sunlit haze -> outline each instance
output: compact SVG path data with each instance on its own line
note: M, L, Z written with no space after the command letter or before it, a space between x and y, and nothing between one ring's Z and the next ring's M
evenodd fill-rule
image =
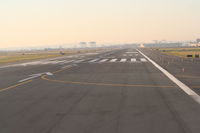
M77 43L81 41L96 41L99 43L120 43L149 42L153 40L193 40L200 37L200 0L0 0L0 48L15 47L43 46L52 44Z

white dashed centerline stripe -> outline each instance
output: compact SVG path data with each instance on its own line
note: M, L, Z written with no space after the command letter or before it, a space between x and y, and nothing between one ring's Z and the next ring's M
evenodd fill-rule
M131 58L131 62L136 62L136 58Z
M139 50L137 48L137 51L141 54L147 59L157 68L164 74L173 82L178 86L187 94L193 98L196 102L200 104L200 96L190 88L179 80L166 70L159 65L144 54Z
M146 62L148 61L144 58L139 59L142 61L140 62Z
M99 61L99 63L104 62L105 62L109 59L103 59Z
M99 60L99 58L95 59L88 61L91 63Z
M114 59L110 60L110 62L116 62L117 60L118 59Z
M126 59L121 59L120 62L126 62L128 60Z

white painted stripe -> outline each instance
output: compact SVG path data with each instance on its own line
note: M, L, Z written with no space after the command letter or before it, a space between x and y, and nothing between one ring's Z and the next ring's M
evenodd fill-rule
M22 82L36 78L42 76L44 74L51 76L54 74L50 72L43 72L45 73L32 74L28 76L32 76L19 81L17 82Z
M19 81L17 82L22 82L36 78L42 76L40 75L35 75L37 76L33 76Z
M173 82L181 88L184 92L190 96L197 102L200 104L200 96L190 88L175 77L166 70L159 65L144 54L140 51L137 49L140 54L141 54L147 59L157 68L163 73Z
M46 75L52 76L53 74L54 73L48 72L46 72Z
M98 58L96 59L90 60L89 62L91 63L96 61L100 59Z
M135 58L131 58L131 62L136 62L136 59Z
M126 59L121 59L120 62L126 62L128 60Z
M102 63L100 62L105 62L109 59L103 59L98 62Z
M110 62L116 62L117 60L118 59L114 59L110 60Z
M85 61L83 60L76 60L78 61L74 61L74 63L79 63Z
M146 62L148 61L144 58L139 59L142 61L140 62Z

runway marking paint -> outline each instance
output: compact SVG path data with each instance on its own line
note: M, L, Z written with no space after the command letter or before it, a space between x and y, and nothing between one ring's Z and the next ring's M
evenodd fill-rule
M157 68L164 74L172 81L178 86L187 94L193 98L196 102L200 104L200 96L190 88L186 85L176 78L166 70L159 65L144 54L139 50L137 48L137 51L141 54L147 59Z

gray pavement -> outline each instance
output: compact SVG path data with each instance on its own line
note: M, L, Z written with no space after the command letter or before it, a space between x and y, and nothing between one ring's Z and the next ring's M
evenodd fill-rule
M38 63L21 66L16 66L0 68L0 133L199 133L200 129L199 122L200 124L200 105L195 101L170 80L160 71L146 59L135 49L120 49L81 57L63 58L58 60L64 62ZM54 75L48 75L44 74L41 76L33 78L32 74L44 73L49 72ZM31 77L31 79L24 82L17 81Z

